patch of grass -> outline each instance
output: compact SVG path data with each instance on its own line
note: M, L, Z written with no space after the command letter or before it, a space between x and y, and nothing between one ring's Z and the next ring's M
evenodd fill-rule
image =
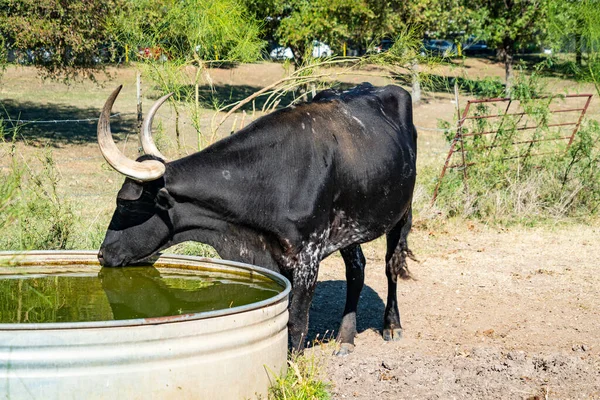
M293 354L289 357L287 371L284 375L276 377L274 383L269 391L268 400L324 400L331 399L330 389L332 385L322 380L322 365L312 351L311 354Z
M3 234L0 240L0 250L67 249L74 229L75 220L70 203L58 195L57 190L60 175L57 169L50 151L46 150L38 157L42 166L41 170L33 170L27 163L17 158L13 141L10 151L11 164L7 172L2 173L0 179L4 182L0 188L0 205L2 212L0 219L0 226L3 230Z
M505 85L499 78L490 76L479 79L471 79L467 77L453 77L431 74L423 74L423 86L424 90L434 92L453 93L455 82L461 92L481 98L489 98L504 97Z
M11 163L11 165L7 173L0 174L0 229L3 229L15 216L14 200L15 194L19 188L21 182L22 172L21 168L16 164L14 155L15 151L14 145L9 148ZM3 140L4 134L4 125L2 120L0 120L0 141Z
M186 255L204 257L215 258L219 258L217 252L210 246L206 244L190 241L188 241L172 246L164 252Z

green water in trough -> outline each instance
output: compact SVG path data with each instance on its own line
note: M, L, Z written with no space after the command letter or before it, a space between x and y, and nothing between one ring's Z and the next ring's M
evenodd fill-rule
M98 268L82 265L65 272L53 273L41 268L37 274L34 268L28 268L27 273L12 274L5 269L0 275L0 323L44 323L104 321L162 317L213 311L246 305L268 299L283 291L282 285L260 275L244 275L222 272L146 267Z

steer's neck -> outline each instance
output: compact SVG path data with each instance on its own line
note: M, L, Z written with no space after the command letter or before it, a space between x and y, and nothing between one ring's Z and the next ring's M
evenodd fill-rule
M229 220L243 223L248 214L255 214L269 211L271 194L266 190L271 182L273 170L273 162L264 150L279 140L275 134L271 139L267 137L253 137L249 134L248 137L227 138L202 151L168 164L165 176L167 188L178 201L192 202L196 207L205 208ZM265 139L271 143L264 143Z

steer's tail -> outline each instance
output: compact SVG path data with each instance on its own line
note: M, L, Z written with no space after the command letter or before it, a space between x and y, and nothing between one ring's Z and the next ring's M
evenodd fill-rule
M414 261L419 262L408 246L407 238L412 226L412 207L409 207L402 219L398 223L387 236L388 255L386 256L387 262L386 268L388 273L391 274L394 280L398 277L402 279L413 279L409 270L406 260L408 258Z
M396 269L394 272L396 275L405 280L414 279L408 267L406 260L408 258L416 262L420 262L415 256L413 252L409 249L405 237L400 243L401 249L400 258L400 262L396 263Z

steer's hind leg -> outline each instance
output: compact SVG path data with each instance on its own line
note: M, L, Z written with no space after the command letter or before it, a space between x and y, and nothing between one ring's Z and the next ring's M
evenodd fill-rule
M409 274L406 261L407 256L412 257L412 254L408 248L407 237L412 225L412 211L410 207L406 214L398 223L387 235L386 270L386 274L388 285L387 302L384 317L383 337L385 341L398 340L402 337L402 329L397 301L397 279L399 275L402 278L409 278Z
M345 355L350 353L354 348L354 339L357 333L356 322L356 314L359 297L364 283L365 258L362 252L360 245L353 245L340 250L346 269L347 290L345 307L341 324L337 340L340 344L339 350L335 353L338 355Z

